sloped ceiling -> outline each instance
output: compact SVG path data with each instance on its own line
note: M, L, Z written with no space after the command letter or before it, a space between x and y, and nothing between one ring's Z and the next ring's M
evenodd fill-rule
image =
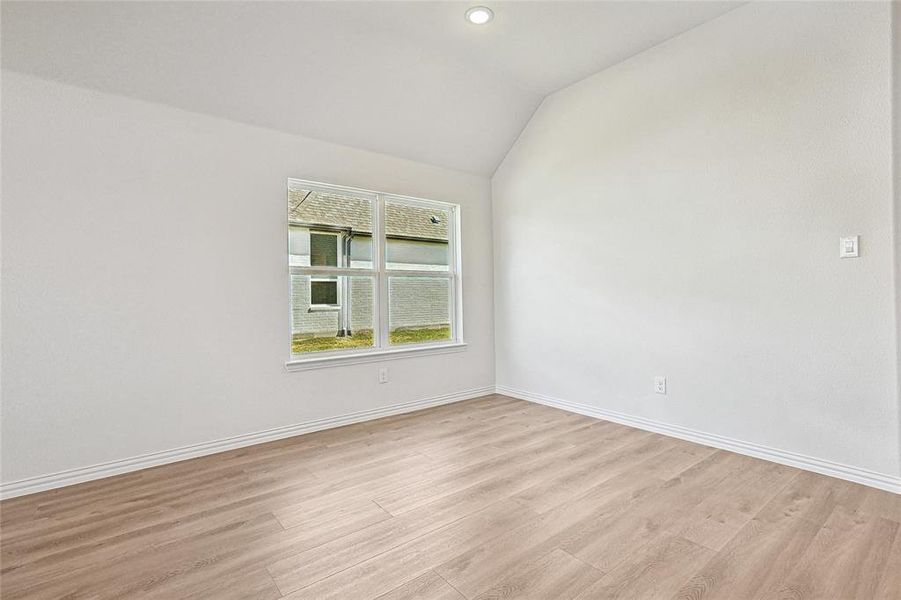
M2 66L7 69L455 169L491 175L544 96L738 6L728 2L483 2L497 13L493 22L481 28L467 23L462 15L471 3L447 2L2 2Z

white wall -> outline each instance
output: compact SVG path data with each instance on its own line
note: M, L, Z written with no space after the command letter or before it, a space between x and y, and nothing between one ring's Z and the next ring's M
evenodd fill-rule
M896 316L895 320L896 332L895 342L898 407L899 455L901 455L901 2L892 2L892 36L893 128L893 153L894 231L895 254L894 271L895 300Z
M4 258L2 332L2 482L6 482L311 420L493 385L492 276L489 184L488 179L64 85L4 71L2 83L2 252ZM391 383L377 385L377 363L287 374L289 334L285 179L291 176L460 203L463 217L465 352L390 361Z
M754 3L742 7L547 98L493 178L497 384L895 476L900 473L893 275L891 40L890 4ZM861 234L862 256L857 260L838 259L839 236ZM653 376L668 376L669 395L653 394Z

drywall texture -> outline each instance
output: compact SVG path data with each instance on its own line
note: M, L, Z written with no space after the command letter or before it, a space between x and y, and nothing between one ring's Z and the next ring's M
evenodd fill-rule
M891 13L888 3L752 3L731 12L547 98L493 178L497 385L582 403L896 476L899 472L898 405L894 320L892 196ZM838 259L839 236L861 234L861 258ZM653 394L654 375L668 376L669 395Z
M2 478L4 482L297 423L493 385L491 228L489 179L253 127L3 71L2 88L2 252L4 258L2 332ZM462 204L464 315L468 347L465 352L390 361L390 384L377 385L378 363L285 373L290 338L287 261L286 178L291 176L453 202Z

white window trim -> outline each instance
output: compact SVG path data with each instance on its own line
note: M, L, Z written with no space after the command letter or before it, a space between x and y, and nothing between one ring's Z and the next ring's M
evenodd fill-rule
M375 362L411 357L463 351L467 345L463 338L462 259L459 242L461 238L461 214L459 205L450 203L305 180L289 178L286 185L305 189L361 195L373 201L372 269L354 268L300 267L311 276L372 276L378 293L374 294L373 315L376 321L373 325L373 347L367 348L312 353L305 355L290 354L285 366L287 371L298 371L335 366ZM429 208L440 207L451 212L448 246L449 269L445 271L388 270L386 261L385 203L388 199ZM391 346L388 317L388 276L437 277L450 279L452 300L448 305L452 339L433 343ZM292 334L290 323L290 272L289 268L289 351ZM335 309L333 305L316 305L317 307Z
M431 344L398 346L387 350L355 350L343 351L339 354L324 352L315 353L313 357L287 361L285 367L288 372L303 371L336 366L371 363L404 358L452 353L464 351L468 345L464 342L443 342Z

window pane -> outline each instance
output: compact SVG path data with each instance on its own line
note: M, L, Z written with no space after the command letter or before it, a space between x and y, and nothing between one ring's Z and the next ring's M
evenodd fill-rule
M310 231L310 264L313 266L327 266L338 267L338 250L339 236L331 234L323 234Z
M312 279L310 283L310 305L338 305L338 284L337 277L329 280Z
M451 282L448 278L428 277L389 277L389 322L390 344L395 345L444 341L452 339L450 323Z
M356 276L352 277L344 276L327 278L305 275L298 267L291 267L291 294L292 354L373 347L374 302L374 278Z
M386 260L388 269L401 270L426 270L449 271L449 232L453 231L452 212L444 207L425 207L418 204L405 203L401 200L390 200L385 201Z
M288 198L289 242L290 265L299 266L372 268L372 214L373 204L370 199L353 195L289 187Z

